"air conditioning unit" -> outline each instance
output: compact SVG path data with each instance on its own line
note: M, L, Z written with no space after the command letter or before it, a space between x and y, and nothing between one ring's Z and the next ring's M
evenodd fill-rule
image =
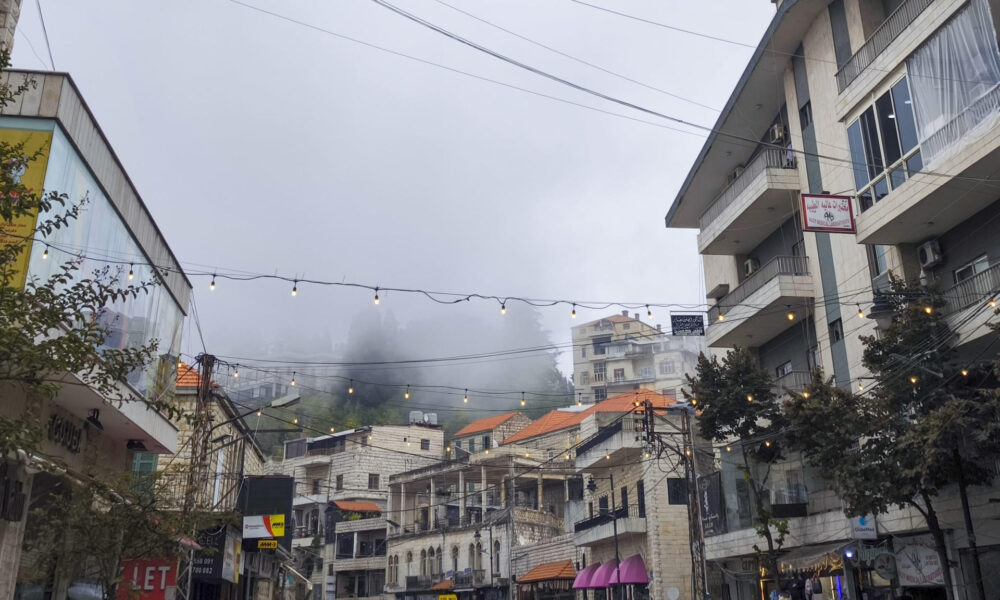
M751 257L746 259L744 263L744 276L747 277L751 275L757 271L760 267L759 260Z
M784 125L780 124L775 124L769 129L768 142L772 144L779 144L785 142L786 131Z
M931 268L942 263L944 258L937 240L932 240L924 243L918 248L918 259L922 268L925 269Z

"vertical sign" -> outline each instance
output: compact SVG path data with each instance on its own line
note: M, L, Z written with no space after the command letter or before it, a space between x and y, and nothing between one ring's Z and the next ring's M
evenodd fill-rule
M24 185L28 192L40 197L42 193L52 135L51 131L41 131L14 129L0 129L0 144L10 148L21 145L20 153L29 160L14 161L5 165L0 165L15 182ZM10 222L0 220L0 247L23 244L24 248L14 263L14 275L10 284L19 290L25 284L32 243L30 239L34 237L38 214L37 210L32 210L30 213L16 217ZM15 203L17 198L11 198Z
M803 229L805 231L836 233L856 233L851 197L844 196L801 194Z
M704 533L706 537L722 534L726 532L725 514L722 505L721 480L721 472L717 472L700 477L698 481L700 509Z

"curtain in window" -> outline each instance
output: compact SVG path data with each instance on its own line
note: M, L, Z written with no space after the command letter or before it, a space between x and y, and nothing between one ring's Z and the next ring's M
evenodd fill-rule
M930 166L954 144L969 135L978 125L990 122L1000 111L1000 55L998 51L996 34L987 0L972 0L968 6L924 43L906 62L911 87L918 134L925 165Z

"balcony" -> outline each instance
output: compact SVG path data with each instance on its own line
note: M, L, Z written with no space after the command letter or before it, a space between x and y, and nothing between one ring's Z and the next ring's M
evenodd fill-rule
M350 557L342 558L338 555L336 559L330 563L332 565L335 572L350 571L360 571L381 570L386 568L387 564L387 560L384 552L379 555Z
M792 256L777 256L758 269L708 311L708 323L707 342L710 347L723 348L738 346L760 346L784 331L803 317L814 296L814 283L808 269L809 261L808 257ZM787 318L789 311L795 313L792 321Z
M643 421L641 417L629 416L606 427L600 428L596 434L583 442L577 447L575 467L579 471L585 471L595 466L606 467L613 467L618 465L634 463L641 459L644 447L641 430L643 426Z
M876 60L900 34L935 0L908 0L896 9L875 31L866 42L841 68L836 75L838 92L842 93L862 72Z
M701 254L741 255L755 247L775 230L776 225L790 218L796 211L799 203L800 177L794 161L788 163L785 150L770 148L757 155L734 181L720 194L699 219L698 247Z
M636 385L654 382L657 378L650 368L650 372L637 374L631 377L613 377L606 381L606 386L610 389L626 387L630 389Z
M386 518L384 516L372 518L360 519L349 521L341 521L336 523L335 527L337 533L346 533L377 530L385 530L387 525Z
M802 390L812 382L812 374L808 371L793 371L780 376L775 381L775 393L780 396L787 394L786 390L794 392L798 392Z
M993 331L984 325L994 314L994 309L987 304L992 300L1000 301L1000 297L996 296L996 290L1000 289L1000 262L942 292L947 304L942 310L948 324L957 336L956 345L963 345L982 338Z
M619 541L625 538L641 535L646 535L646 517L630 516L627 506L619 509L615 513L617 520L613 517L610 511L578 522L574 524L574 544L578 546L596 545L601 543L614 541L616 526Z

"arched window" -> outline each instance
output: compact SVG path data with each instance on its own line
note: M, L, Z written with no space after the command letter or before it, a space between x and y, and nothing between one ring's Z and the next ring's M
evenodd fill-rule
M470 543L468 550L468 569L475 569L476 559L475 561L476 553L475 545Z
M428 576L427 554L426 550L421 550L421 558L420 571L420 575L424 577Z
M427 569L429 574L432 576L436 574L435 567L435 551L432 546L428 551L428 567Z
M475 570L482 570L482 546L480 542L475 543Z
M442 548L439 546L437 549L436 559L437 557L436 569L436 573L439 575L443 574L443 555Z
M453 546L451 550L451 555L452 569L453 573L457 575L459 571L458 565L459 551L458 546Z
M499 574L501 571L500 567L501 561L501 553L500 555L501 544L499 540L494 542L493 549L493 573Z
M411 550L406 553L406 576L410 576L412 572L412 566L413 554Z

